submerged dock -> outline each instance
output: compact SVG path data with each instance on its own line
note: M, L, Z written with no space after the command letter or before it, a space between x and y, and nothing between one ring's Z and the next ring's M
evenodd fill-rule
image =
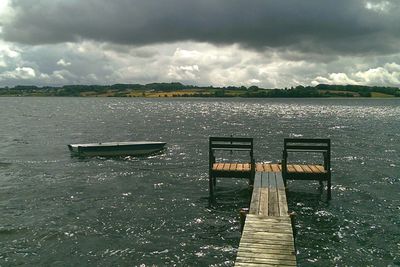
M257 170L255 175L253 192L249 212L246 218L235 263L235 266L296 266L296 256L291 219L288 213L288 209L285 188L281 172L278 164L257 164Z

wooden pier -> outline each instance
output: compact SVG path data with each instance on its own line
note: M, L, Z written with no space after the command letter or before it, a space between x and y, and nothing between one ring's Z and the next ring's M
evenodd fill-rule
M281 172L278 164L257 164L257 170L254 181L254 185L249 212L246 218L235 264L235 266L296 266L296 257L291 219L288 213L288 209L285 188Z
M244 178L249 180L249 184L253 186L252 197L249 212L246 217L236 259L235 266L296 266L296 255L292 223L288 210L286 194L286 180L317 180L322 187L323 182L327 182L327 199L331 200L331 175L330 160L331 146L330 139L323 139L285 138L281 164L263 163L256 163L253 154L253 138L225 137L210 137L209 142L209 190L211 203L215 200L214 190L217 185L217 178ZM289 161L289 154L300 153L319 153L323 155L323 164L307 164ZM231 155L233 151L248 154L248 162L227 162L226 156L217 159L216 154L218 152L228 151Z

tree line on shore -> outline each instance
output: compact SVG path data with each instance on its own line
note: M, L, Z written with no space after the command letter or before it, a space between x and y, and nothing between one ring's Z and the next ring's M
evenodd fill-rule
M103 96L120 97L127 96L133 97L137 96L180 97L366 97L377 96L400 97L400 89L396 87L366 86L356 85L334 85L320 84L316 86L298 86L289 88L277 89L268 89L255 86L246 87L244 86L232 86L222 87L185 85L178 82L166 83L134 84L94 85L80 85L48 86L41 87L35 86L22 86L6 87L0 88L0 96Z

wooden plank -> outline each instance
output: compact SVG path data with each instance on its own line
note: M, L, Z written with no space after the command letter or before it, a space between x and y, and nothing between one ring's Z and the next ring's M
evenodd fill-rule
M262 222L250 220L247 220L248 224L244 230L247 231L247 230L256 231L261 231L265 230L265 228L277 229L281 229L282 231L288 229L290 230L291 223L289 222L278 222L280 221L274 222Z
M259 239L255 239L252 237L247 237L245 236L243 237L241 242L246 243L250 243L254 245L266 246L267 245L273 246L276 245L288 247L292 246L294 252L294 241L292 240L277 240Z
M280 234L272 233L258 232L255 234L246 234L242 239L248 242L254 243L275 244L283 244L290 245L295 242L294 241L293 236L292 234Z
M312 169L307 165L301 165L301 166L305 173L313 173Z
M260 205L259 214L257 215L262 215L266 216L270 215L268 214L269 196L268 198L269 190L268 191L269 183L269 173L265 172L262 174L262 178L261 183L262 189L260 199Z
M295 254L294 244L294 240L286 240L272 239L264 238L249 240L251 239L247 237L243 239L243 244L247 244L250 243L254 245L255 245L259 246L252 249L260 249L261 246L269 246L262 249L273 249L273 246L274 247L278 248L275 250L283 250L287 252L283 253L276 253L279 254L286 255L291 254ZM244 247L241 243L240 246L239 251Z
M237 167L237 164L235 163L228 163L230 164L229 169L229 171L236 171Z
M291 223L281 222L264 223L250 220L246 220L246 223L248 223L245 228L244 231L251 231L255 232L259 231L263 231L266 229L264 228L278 229L283 231L290 230L291 230Z
M267 172L272 172L271 163L265 163L264 166L264 171Z
M212 168L212 170L216 170L218 165L218 163L213 163Z
M316 168L322 173L326 172L323 166L319 165L315 165Z
M277 244L262 244L252 243L240 242L240 245L239 250L246 249L254 248L267 249L278 250L284 252L293 253L294 251L294 247L293 245Z
M292 234L292 232L291 228L287 227L270 227L264 226L261 231L260 228L254 227L256 228L251 227L247 227L246 232L251 232L253 233L262 232L277 233Z
M251 200L249 212L251 214L258 214L259 208L259 203L260 193L261 183L262 173L258 172L256 172L253 187L252 198ZM248 215L246 216L246 220L252 216Z
M230 163L224 163L222 170L225 171L229 170L230 167Z
M243 171L250 171L251 169L251 165L249 163L245 163L243 167Z
M283 180L282 173L278 172L280 173L275 173L275 175L277 186L278 200L279 206L279 211L278 211L280 216L287 216L288 214L288 210L286 194L285 188Z
M248 231L247 233L243 232L243 238L246 239L254 239L254 242L263 241L273 241L273 240L281 242L285 242L285 241L289 243L293 242L294 240L292 233L279 233L259 231L255 232L256 231Z
M321 173L321 171L314 165L308 165L309 167L313 172L314 173Z
M247 231L243 231L243 239L248 238L246 239L255 238L254 242L265 240L273 240L285 242L284 241L291 243L290 242L294 241L292 233L285 232L280 233L270 232L249 230Z
M256 188L260 188L261 186L262 173L260 172L256 172L255 175L253 187Z
M250 252L244 252L242 253L238 253L237 258L257 258L257 261L254 262L261 262L265 260L270 260L279 261L286 264L292 264L296 261L295 260L293 255L283 255L271 254L267 254L261 253L257 254L257 252L252 253Z
M271 164L264 164L265 171L268 172L272 172L272 169Z
M278 164L271 164L272 172L280 172L280 169Z
M278 189L278 193L279 209L279 215L282 216L288 216L288 209L287 202L286 193L284 189Z
M235 263L235 266L242 267L276 267L279 265L274 264L258 263L241 262L237 262L239 263ZM280 265L278 266L289 267L293 265L291 265Z
M295 170L295 172L302 173L304 172L300 165L296 165L298 164L294 165L293 166Z
M261 235L257 237L262 239L262 235L265 234L269 235L273 235L273 237L280 236L286 236L284 237L293 239L292 232L289 230L292 229L288 226L284 229L286 230L279 233L276 233L276 230L266 231L264 230L266 229L255 229L249 228L243 231L243 234L246 234L247 237L252 235L256 235L260 234ZM265 237L268 238L269 238L269 236ZM285 231L288 230L290 231Z
M241 262L237 262L236 261L235 266L240 267L275 267L278 265L274 264L270 264L260 263L261 264L255 263Z
M213 166L213 170L222 170L224 164L222 163L214 163Z
M236 261L243 262L257 263L268 264L279 264L279 266L286 266L284 265L291 266L296 266L296 262L294 261L278 259L262 259L255 257L238 257L237 256Z
M229 163L222 163L222 167L221 171L226 171L226 169L227 167L229 171Z
M257 163L256 166L256 172L263 172L264 171L263 164L259 163Z
M258 187L253 189L252 197L249 212L251 214L258 214L259 212L260 194L260 190L262 189ZM247 221L247 218L246 219Z
M266 171L265 167L266 169L266 164L264 163L260 163L262 166L262 172L265 172Z
M278 217L271 216L253 215L247 217L248 221L253 223L256 224L256 223L263 224L275 224L291 224L291 221L289 217L287 216L276 216ZM256 218L253 217L255 216Z
M273 240L269 239L256 239L252 236L249 237L245 236L240 239L245 243L250 243L263 245L274 244L280 245L291 246L295 243L294 242L293 240L281 240L277 239Z
M229 163L221 163L221 171L225 171L227 167L229 170Z
M252 215L248 216L248 219L254 221L265 222L269 222L274 223L272 222L277 222L286 223L284 222L291 223L290 218L278 216L263 216L255 215Z
M279 172L275 173L275 174L277 186L278 189L285 189L285 187L283 179L282 174L281 172Z
M276 226L280 226L284 227L288 225L291 225L291 221L289 217L290 216L281 216L276 218L285 218L285 220L273 219L257 220L253 218L250 216L248 216L247 221L252 223L250 224L256 226L260 225L264 226L265 225L269 227ZM261 215L257 215L255 216L259 216ZM269 218L268 216L265 218Z
M259 259L271 259L293 261L295 261L295 259L294 255L290 253L288 254L282 254L266 253L257 249L252 250L254 251L239 251L237 255L237 257L256 257Z
M296 168L295 170L294 165L290 164L288 164L287 167L287 171L290 172L296 172Z
M270 179L269 182L269 193L268 197L269 205L268 210L270 211L268 212L270 216L279 216L279 210L278 197L277 193L276 180L275 175L271 173Z
M243 164L239 163L236 165L236 170L238 171L242 171L243 169Z
M269 203L268 195L268 191L269 191L267 187L264 187L260 188L260 194L259 205L259 209L257 214L260 215L268 215L268 201Z
M269 173L265 172L263 172L262 175L261 183L261 187L266 188L268 188L269 184Z

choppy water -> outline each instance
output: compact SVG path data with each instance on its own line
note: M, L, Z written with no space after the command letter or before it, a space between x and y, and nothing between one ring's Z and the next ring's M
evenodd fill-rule
M258 161L280 161L283 138L292 136L313 137L327 137L332 139L333 194L331 203L325 203L325 196L318 194L317 185L298 181L289 184L289 207L296 212L298 260L300 266L400 266L400 100L350 99L171 99L105 98L0 98L0 266L17 265L78 266L194 266L232 266L240 238L238 216L238 210L248 205L250 195L244 181L224 180L220 183L218 203L215 208L208 208L207 148L208 136L230 135L255 137L256 146L255 155ZM165 153L145 158L131 158L109 159L99 158L83 159L71 158L66 145L72 143L128 140L161 140L169 143Z

